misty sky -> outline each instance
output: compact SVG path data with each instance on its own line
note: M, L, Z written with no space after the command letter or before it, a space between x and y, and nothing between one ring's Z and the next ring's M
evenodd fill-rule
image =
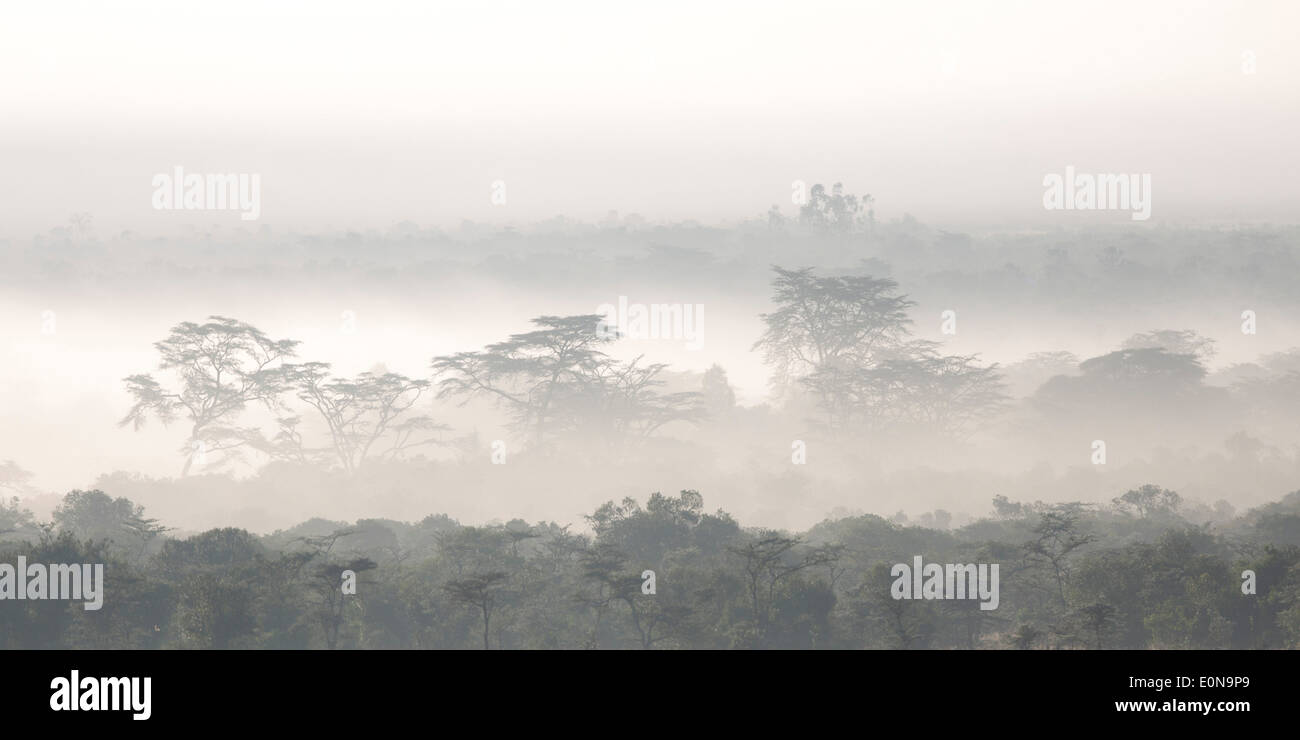
M179 164L191 172L260 173L263 183L261 225L313 231L386 227L400 221L453 227L463 219L522 223L559 214L594 220L612 209L653 219L723 221L757 215L775 203L790 211L790 182L842 181L855 193L873 193L883 219L910 212L929 223L1021 224L1063 217L1042 210L1042 177L1072 164L1081 172L1150 172L1154 191L1153 221L1288 220L1300 202L1294 132L1300 128L1300 53L1293 43L1300 7L1294 2L892 3L397 3L235 2L177 15L168 2L43 2L5 5L0 31L0 237L25 238L65 223L71 213L91 212L97 232L171 233L193 222L238 222L238 215L152 210L150 178ZM492 206L490 185L504 180L509 202ZM1124 220L1124 213L1069 214L1094 220ZM1242 71L1246 53L1254 60L1254 74Z

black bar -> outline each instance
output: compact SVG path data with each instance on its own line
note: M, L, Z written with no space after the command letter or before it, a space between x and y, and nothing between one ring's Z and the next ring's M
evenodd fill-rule
M1129 726L1136 723L1244 726L1293 717L1295 654L1281 651L1017 651L645 652L205 651L5 651L0 688L6 720L29 719L48 729L68 724L254 728L264 721L305 726L339 726L373 720L427 722L446 731L463 721L488 722L494 727L526 726L548 716L603 732L605 720L626 722L683 721L686 713L711 715L714 721L761 725L774 719L816 725L833 719L883 728L897 720L904 727L1056 732L1076 724ZM131 711L53 711L51 681L70 677L74 669L79 677L150 677L150 718L133 721ZM1116 702L1155 701L1151 709L1117 711ZM1209 714L1166 702L1213 702ZM1168 685L1141 685L1135 679L1168 680ZM1229 711L1218 702L1248 702ZM1179 676L1191 680L1191 686L1177 686Z

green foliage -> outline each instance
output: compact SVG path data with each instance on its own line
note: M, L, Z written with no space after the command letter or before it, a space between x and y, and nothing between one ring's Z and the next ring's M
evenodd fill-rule
M260 537L237 528L215 529L181 538L165 538L137 504L96 491L73 491L33 539L0 542L0 563L25 555L30 562L105 563L107 583L103 610L87 613L77 601L8 601L0 605L0 648L575 649L997 649L1300 648L1300 546L1270 542L1278 517L1291 516L1300 495L1250 511L1220 527L1186 523L1176 510L1177 494L1152 485L1124 494L1125 511L1074 504L1024 503L995 498L996 517L948 531L906 526L872 515L840 518L799 533L743 528L725 512L705 513L703 495L693 490L606 503L586 517L590 534L545 521L466 526L436 515L416 524L366 519L350 524L314 519L290 530ZM891 567L921 554L927 562L1000 564L1000 607L987 612L974 600L895 600ZM1242 594L1240 573L1256 573L1256 594ZM145 536L150 548L122 547ZM655 572L655 590L649 593L645 571Z

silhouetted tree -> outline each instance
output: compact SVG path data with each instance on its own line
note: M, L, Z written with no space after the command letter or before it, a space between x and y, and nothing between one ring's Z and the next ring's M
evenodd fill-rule
M1111 500L1117 510L1127 513L1136 513L1137 517L1144 518L1158 514L1166 514L1174 512L1182 501L1181 496L1175 492L1152 484L1147 484L1135 489L1131 489L1122 495Z
M877 431L902 427L920 428L946 436L964 437L977 425L1003 408L1008 400L997 365L979 366L976 356L940 355L932 342L912 342L894 351L882 354L878 361L869 366L852 366L841 363L827 363L802 381L818 394L833 426L861 425Z
M896 346L906 337L909 320L906 313L915 303L897 293L898 285L892 280L866 276L816 277L812 268L789 270L774 266L773 297L778 309L760 317L766 325L765 332L752 348L763 349L765 360L776 369L778 382L784 383L828 365L854 367L871 366L881 350Z
M727 549L742 559L746 586L750 599L750 604L760 637L766 638L771 619L771 610L780 584L801 571L825 564L838 558L839 550L828 548L814 548L800 555L793 552L801 540L765 531L757 540L737 546L732 546Z
M1031 562L1036 561L1045 564L1049 567L1055 583L1057 595L1062 606L1069 606L1064 593L1069 576L1069 558L1075 551L1097 539L1093 533L1082 532L1079 508L1069 505L1063 505L1039 514L1039 520L1032 530L1034 538L1025 544L1024 548Z
M287 382L299 399L316 411L329 433L330 446L324 450L311 450L305 447L297 430L299 419L295 417L281 418L281 433L266 449L283 457L305 461L325 452L351 475L368 459L375 456L386 459L394 458L413 448L438 443L427 433L449 428L436 423L427 415L409 414L430 384L428 380L412 379L398 373L383 371L362 373L354 378L331 378L328 364L313 362L285 367Z
M533 444L539 446L555 433L576 432L614 444L630 435L644 438L671 421L699 419L702 413L697 392L661 393L659 376L666 364L642 364L640 356L627 363L617 362L598 349L618 338L616 332L600 330L601 315L579 315L565 317L543 316L532 320L538 329L510 337L479 352L465 352L434 358L433 370L440 379L438 398L460 398L462 403L477 397L492 398L508 410L520 430L530 433Z
M483 620L483 642L484 650L490 649L489 639L491 618L496 602L496 594L505 584L509 577L507 573L499 571L493 571L451 581L445 587L455 600L480 610Z
M119 424L132 424L137 431L151 414L166 424L181 416L188 420L190 427L189 437L182 451L186 456L181 475L189 474L196 448L205 453L233 449L247 444L255 430L226 427L251 403L260 403L271 409L288 384L282 362L294 355L297 341L272 339L251 325L227 317L211 316L206 323L184 322L172 328L168 338L154 344L161 356L159 369L172 372L179 380L179 386L168 388L148 374L131 375L125 379L128 392L135 398L135 404Z

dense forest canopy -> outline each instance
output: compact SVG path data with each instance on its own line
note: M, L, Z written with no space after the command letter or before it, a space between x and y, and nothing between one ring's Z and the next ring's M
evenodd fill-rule
M178 537L129 501L92 490L70 492L49 522L40 522L13 500L0 507L0 563L21 554L38 561L106 562L108 599L98 613L59 600L15 602L0 611L0 646L7 648L586 648L629 649L717 648L974 648L1063 649L1148 648L1300 648L1300 490L1278 502L1241 513L1185 507L1177 493L1152 484L1121 493L1107 506L1013 501L998 496L987 514L962 527L949 528L950 514L938 510L918 519L864 515L830 518L801 533L747 527L723 510L708 512L703 494L691 491L604 503L577 525L517 520L469 526L437 514L413 523L371 518L345 522L314 519L262 536L231 527ZM899 600L890 597L891 567L921 553L934 562L998 562L1002 572L998 608L984 612L973 601ZM1250 570L1254 591L1244 594L1242 572Z

